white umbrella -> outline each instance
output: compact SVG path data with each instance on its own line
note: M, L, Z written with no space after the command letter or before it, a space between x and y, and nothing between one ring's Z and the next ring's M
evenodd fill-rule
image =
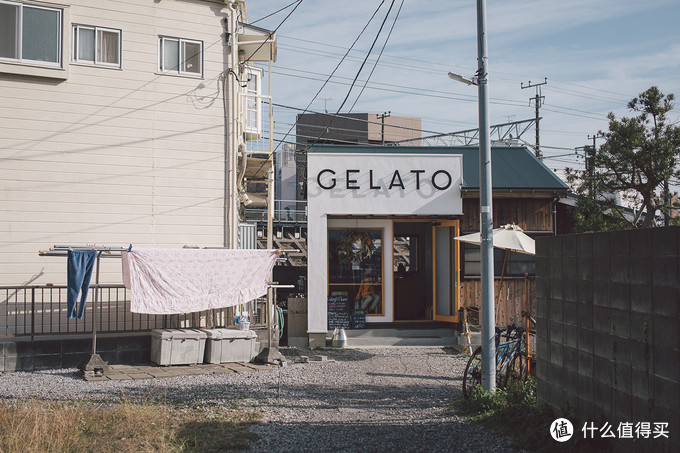
M524 233L520 227L514 224L508 224L493 230L493 246L499 248L527 254L535 255L535 241ZM481 234L478 232L476 233L455 237L454 239L464 242L481 245Z
M507 224L499 228L493 229L493 246L499 248L504 249L505 253L499 289L498 302L501 298L508 251L514 251L527 254L535 255L535 241L524 233L521 227L514 224ZM481 233L475 233L453 238L460 241L479 245L481 242ZM499 307L497 302L496 307Z

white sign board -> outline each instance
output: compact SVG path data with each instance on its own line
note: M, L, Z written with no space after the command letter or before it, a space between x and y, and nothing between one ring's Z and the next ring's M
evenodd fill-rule
M308 153L308 201L310 210L328 215L462 215L461 185L462 181L462 156L441 154L329 153Z

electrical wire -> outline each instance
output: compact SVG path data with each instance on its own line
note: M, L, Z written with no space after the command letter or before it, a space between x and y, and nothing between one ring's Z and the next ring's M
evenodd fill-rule
M261 18L254 21L249 22L249 24L253 25L254 24L270 17L288 8L294 4L299 3L303 0L296 0L281 9L280 9Z
M251 55L246 58L241 64L245 65L272 37L278 30L288 19L296 10L302 4L303 0L299 0L295 6L286 16L273 31L270 32L268 36L251 54Z

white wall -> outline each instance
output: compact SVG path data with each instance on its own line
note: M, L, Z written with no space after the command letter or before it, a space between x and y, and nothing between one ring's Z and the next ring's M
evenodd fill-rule
M187 244L222 247L224 239L225 165L224 110L220 76L227 65L222 23L224 3L195 0L120 0L74 0L67 2L70 23L64 25L66 44L64 58L70 60L71 23L122 29L122 69L112 69L69 63L67 80L10 75L0 69L0 243L0 284L45 283L65 283L65 259L38 257L38 250L57 244L86 244L178 247ZM158 74L158 35L166 35L204 41L204 74L199 78ZM110 273L104 280L120 282L119 264L106 263Z

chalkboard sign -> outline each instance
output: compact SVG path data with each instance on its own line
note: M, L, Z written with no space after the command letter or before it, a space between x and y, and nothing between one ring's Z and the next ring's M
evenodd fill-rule
M327 302L328 310L328 329L340 328L349 329L351 326L351 322L349 300L348 296L328 296Z
M351 317L351 329L364 329L366 326L366 316L364 310L353 310Z

